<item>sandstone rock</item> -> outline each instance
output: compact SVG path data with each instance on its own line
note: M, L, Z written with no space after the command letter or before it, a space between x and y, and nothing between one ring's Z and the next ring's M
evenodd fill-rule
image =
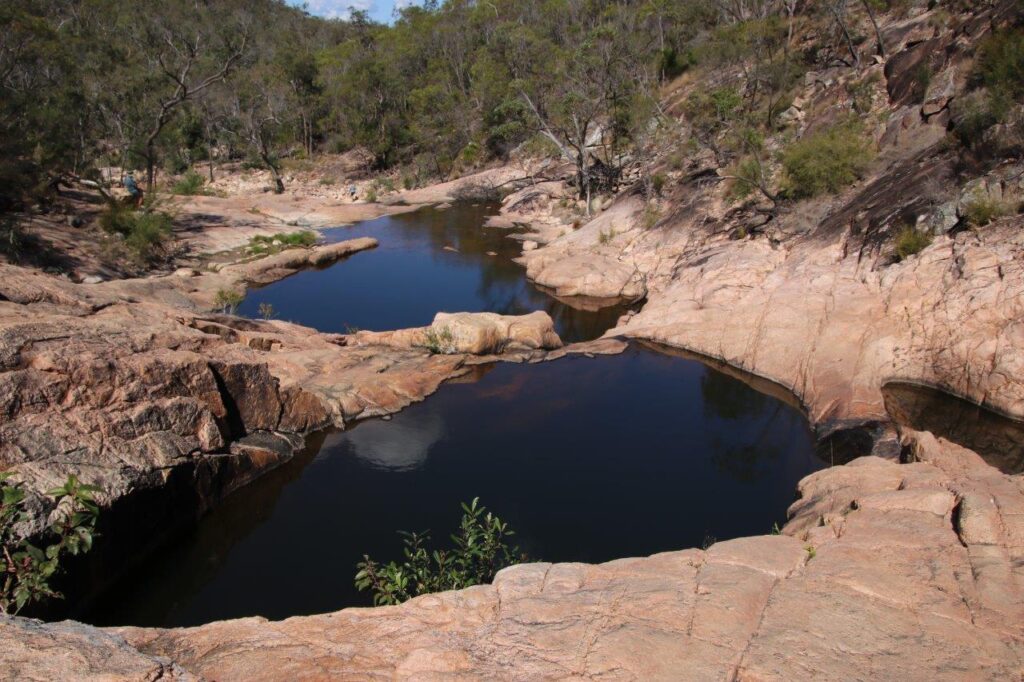
M104 278L96 275L90 275L83 278L81 280L83 284L98 284L104 281Z
M265 283L274 281L305 267L324 265L356 252L377 247L378 241L372 238L364 237L327 245L319 246L312 249L293 248L253 261L221 267L218 271L229 275L238 281L254 283Z
M478 355L498 353L510 346L532 349L545 349L561 347L561 342L554 330L550 316L541 310L527 315L517 316L504 316L492 313L437 313L431 327L437 335L450 334L454 351Z
M377 240L369 237L363 237L332 244L316 247L309 256L308 261L311 265L320 266L337 260L348 255L364 250L375 248L379 245Z
M927 89L921 109L921 114L926 117L933 116L946 108L958 91L957 69L951 66L932 78Z
M535 241L529 240L525 240L522 244L522 249L524 252L536 250L540 245Z
M2 658L4 678L13 680L48 682L52 680L86 680L98 682L150 682L154 680L166 680L170 682L198 682L199 678L183 670L167 659L143 654L126 643L122 637L88 626L72 622L45 624L37 621L0 615L0 638L4 643Z
M0 662L22 674L73 679L81 668L96 676L155 664L175 673L213 679L275 680L317 678L480 679L617 679L676 680L684 670L687 679L888 679L917 680L1014 679L1024 661L1018 625L1024 618L1024 593L1012 573L1024 547L1019 481L968 457L969 469L959 465L963 451L928 434L904 434L920 461L903 465L870 457L814 474L800 483L801 497L782 535L753 537L717 543L706 550L684 550L599 564L522 564L499 572L493 584L420 597L395 608L355 609L276 622L251 617L184 629L119 628L103 630L73 623L44 625L22 619L0 620L5 643ZM75 663L49 653L54 650L77 652Z
M541 310L523 316L505 316L492 313L438 313L430 327L389 332L375 332L361 331L352 335L358 345L383 345L399 348L428 348L438 353L449 355L457 354L490 355L501 353L507 350L531 350L560 348L562 344L553 327L553 323L549 315Z

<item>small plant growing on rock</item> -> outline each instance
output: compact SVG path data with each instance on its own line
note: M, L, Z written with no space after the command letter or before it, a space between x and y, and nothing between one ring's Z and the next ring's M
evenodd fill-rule
M656 195L661 196L667 183L667 176L663 173L655 173L651 178L651 187Z
M0 612L15 615L29 604L47 598L61 599L62 595L51 587L50 582L59 572L61 562L65 556L83 554L91 549L99 510L92 495L100 490L96 487L82 483L75 477L70 475L62 487L51 490L47 494L55 499L57 510L49 526L39 538L46 546L40 546L29 541L22 530L28 526L30 518L26 508L26 493L21 484L11 482L11 472L0 472L0 539L4 550L0 561Z
M643 229L648 230L653 228L658 223L662 216L658 206L653 204L648 204L645 208L642 217L642 223Z
M902 261L920 252L928 246L932 241L931 236L925 232L908 225L902 229L897 236L895 248L897 257Z
M272 304L268 302L261 302L258 307L258 311L261 318L265 320L269 320L273 318L275 314L274 308Z
M243 293L233 289L221 289L216 292L214 302L215 306L225 314L234 314L244 299Z
M599 244L604 245L611 243L617 234L614 230L610 230L606 231L602 230L599 234L598 238Z
M1006 203L987 196L975 195L965 202L963 208L963 216L968 225L975 227L981 227L989 224L997 219L1013 213L1012 207Z
M451 536L454 548L429 551L430 532L416 533L402 532L404 561L400 564L393 561L383 566L364 554L364 561L358 563L355 578L356 587L361 591L372 590L375 605L392 605L401 603L419 595L462 588L490 582L498 571L525 559L517 547L510 545L510 538L515 534L506 523L479 504L479 498L474 498L470 504L462 503L463 516L458 532Z
M452 354L456 352L454 341L454 336L450 328L446 327L436 330L432 326L424 332L425 339L423 347L427 348L432 354Z

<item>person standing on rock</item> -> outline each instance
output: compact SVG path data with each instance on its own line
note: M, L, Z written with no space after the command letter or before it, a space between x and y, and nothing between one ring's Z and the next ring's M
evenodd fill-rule
M137 209L142 207L144 196L143 191L138 186L135 180L133 171L129 171L122 181L123 186L128 192L132 205Z

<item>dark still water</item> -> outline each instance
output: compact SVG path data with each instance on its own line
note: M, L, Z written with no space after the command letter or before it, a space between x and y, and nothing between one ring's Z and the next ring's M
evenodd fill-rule
M887 410L894 421L919 431L928 431L976 452L989 464L1008 474L1024 473L1024 422L1009 418L950 394L924 386L894 382L882 387Z
M519 545L533 560L594 562L703 545L713 541L769 532L774 522L782 523L799 479L825 465L816 458L807 422L798 410L696 361L634 347L619 356L565 359L536 365L499 364L445 386L436 395L391 419L365 422L346 432L329 434L306 455L233 495L175 544L122 580L85 620L102 624L189 625L259 614L274 619L369 604L369 595L353 589L354 566L365 552L381 562L400 558L399 530L432 530L435 540L445 540L460 520L459 504L476 496L516 530Z
M620 304L589 311L560 302L539 290L526 279L524 268L511 260L521 252L518 242L508 237L508 229L482 227L487 217L497 212L496 206L457 204L445 211L430 208L323 231L324 240L334 242L365 236L376 237L381 244L374 250L362 252L324 269L303 271L260 289L251 290L239 310L240 314L256 318L260 303L269 302L280 319L297 322L327 332L346 332L353 328L379 331L429 325L437 312L494 312L502 314L523 314L542 309L550 314L564 342L595 339L611 328L629 306Z

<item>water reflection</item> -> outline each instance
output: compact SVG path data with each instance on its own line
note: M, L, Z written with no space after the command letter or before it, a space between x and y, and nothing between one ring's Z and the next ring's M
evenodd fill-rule
M553 299L527 281L522 267L511 260L520 254L518 243L508 237L509 229L483 227L486 218L497 210L495 206L460 204L442 211L430 208L325 231L326 241L338 241L363 236L377 237L381 245L328 268L306 271L249 293L239 311L245 315L256 316L260 303L271 303L278 317L326 331L344 332L351 328L382 330L428 325L438 311L489 311L504 314L523 314L542 309L550 314L561 337L568 342L597 338L614 325L620 316L631 307L626 301L578 301Z
M1024 472L1024 423L1002 416L982 407L944 392L922 386L900 383L890 383L883 388L886 407L893 420L916 430L931 432L978 453L990 464L1005 473L1016 474Z
M671 357L642 348L632 348L619 357L572 358L534 365L499 364L446 385L427 402L414 405L387 421L366 421L350 431L328 434L316 458L295 464L235 494L201 522L194 532L111 590L109 598L85 620L104 624L185 625L256 614L276 618L369 603L352 585L353 567L365 552L383 561L399 558L398 530L432 530L441 537L459 522L458 503L478 496L516 529L518 544L537 560L595 562L699 545L707 537L723 539L767 532L775 522L782 523L799 479L824 465L814 454L812 436L799 410L698 362Z
M386 421L375 421L366 423L359 429L352 431L347 438L353 454L361 460L372 466L386 470L401 471L414 468L425 462L432 446L441 439L445 430L443 416L437 413L413 413L412 417L393 424Z

